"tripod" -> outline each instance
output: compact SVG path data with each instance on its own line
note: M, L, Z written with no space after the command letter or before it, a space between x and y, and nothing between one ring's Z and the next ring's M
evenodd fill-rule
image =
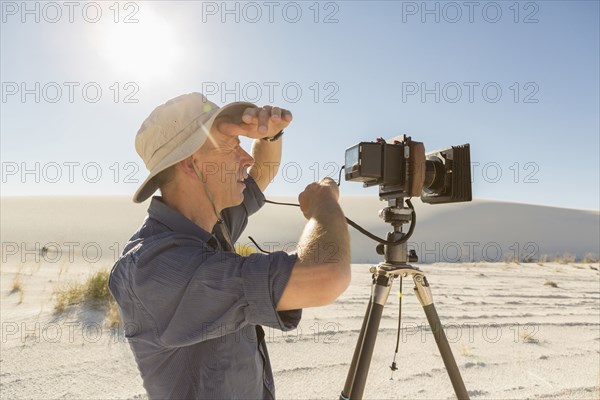
M384 262L370 269L373 274L373 281L371 294L344 388L340 396L340 400L354 399L362 399L378 330L384 306L390 292L393 281L396 277L411 276L415 285L414 290L417 297L422 305L458 400L470 399L457 366L433 302L429 285L427 279L421 270L406 262L417 261L416 252L407 253L407 240L414 228L416 218L413 210L404 207L404 199L400 198L388 199L388 206L380 211L380 217L393 226L394 230L387 234L387 241L377 246L377 253L384 255ZM402 234L402 225L412 221L411 228L407 234Z

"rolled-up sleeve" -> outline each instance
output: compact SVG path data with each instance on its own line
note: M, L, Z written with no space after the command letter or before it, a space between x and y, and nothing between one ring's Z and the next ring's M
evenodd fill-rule
M156 338L167 346L184 346L223 336L248 324L264 325L282 330L294 329L300 321L301 310L277 312L276 307L289 280L297 256L281 252L275 252L268 255L259 254L243 257L231 252L209 251L179 247L172 249L150 260L146 265L138 266L138 276L132 289L155 326Z
M277 312L276 308L290 278L293 266L297 259L297 255L289 255L284 252L274 252L267 255L261 254L251 254L246 260L248 267L243 269L243 276L244 292L249 305L246 309L246 318L250 323L268 326L286 331L295 328L299 323L301 316L301 310L296 310L281 312Z

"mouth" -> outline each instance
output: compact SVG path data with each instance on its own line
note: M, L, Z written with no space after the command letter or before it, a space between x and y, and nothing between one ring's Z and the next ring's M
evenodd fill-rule
M245 181L248 177L249 176L248 172L244 169L241 174L241 175L238 179L237 183L238 183L244 186L245 188Z

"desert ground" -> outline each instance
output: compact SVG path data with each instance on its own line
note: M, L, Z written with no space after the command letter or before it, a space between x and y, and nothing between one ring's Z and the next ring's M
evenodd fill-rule
M473 204L479 215L458 206L434 209L420 208L419 235L414 242L422 262L417 264L429 278L436 307L467 388L472 399L600 399L600 267L592 255L598 253L598 212L481 201ZM145 217L145 207L130 205L125 198L89 198L42 199L2 199L2 255L0 295L2 333L0 363L0 395L2 399L145 399L146 395L129 346L118 327L109 326L104 308L85 303L67 306L61 313L55 312L56 289L77 282L83 282L98 271L109 270L121 245ZM305 310L299 328L287 333L266 329L278 399L337 398L343 386L370 293L371 275L368 268L379 261L372 244L353 235L353 276L351 286L333 305ZM412 290L412 284L405 277L399 353L396 360L399 369L392 374L390 369L396 344L399 282L395 282L383 315L365 393L368 399L453 399L453 390L422 309ZM279 236L281 247L301 231L302 219L297 215L275 221L287 226L260 230L266 220L283 211L271 206L251 218L248 231L260 244ZM386 229L376 217L376 210L381 204L348 200L344 202L347 215L382 235ZM472 241L497 253L464 253L464 248L475 249ZM450 263L443 258L455 258L459 248L462 259ZM535 243L537 253L526 247L525 243ZM449 230L454 234L452 243L448 241Z

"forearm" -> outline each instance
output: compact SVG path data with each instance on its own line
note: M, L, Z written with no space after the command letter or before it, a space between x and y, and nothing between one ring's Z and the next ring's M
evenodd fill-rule
M261 191L264 191L276 175L278 171L281 160L282 150L282 137L273 142L260 139L255 139L252 145L251 153L256 163L250 168L249 173L257 184Z
M306 267L324 267L330 269L337 269L336 272L349 275L350 271L349 267L350 261L350 242L348 228L344 215L337 201L332 199L331 201L320 205L318 209L310 219L306 225L299 242L299 265Z
M338 191L334 181L328 177L320 181L310 184L299 196L300 207L308 221L300 238L298 246L298 257L294 265L289 281L277 307L278 311L326 305L334 301L347 289L351 280L350 257L350 242L347 223L338 202Z

